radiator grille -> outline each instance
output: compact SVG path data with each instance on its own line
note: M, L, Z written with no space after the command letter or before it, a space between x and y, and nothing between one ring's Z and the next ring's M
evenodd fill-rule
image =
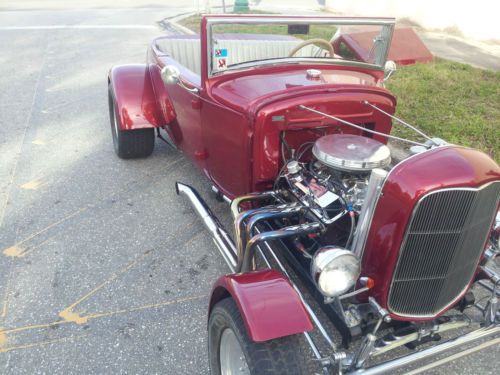
M500 182L495 182L478 189L445 189L430 193L423 197L415 207L411 221L407 228L389 293L388 306L390 311L399 315L421 317L435 315L454 302L471 281L484 248L484 244L489 232L492 219L496 213L500 194Z

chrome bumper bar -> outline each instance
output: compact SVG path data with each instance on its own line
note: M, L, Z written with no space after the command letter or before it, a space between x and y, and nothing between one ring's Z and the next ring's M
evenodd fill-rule
M377 365L370 368L359 369L348 373L350 375L372 375L388 373L397 369L445 352L451 350L460 346L469 344L481 339L497 334L500 334L500 325L492 325L492 326L481 328L466 334L431 347L427 349L410 354L406 356Z

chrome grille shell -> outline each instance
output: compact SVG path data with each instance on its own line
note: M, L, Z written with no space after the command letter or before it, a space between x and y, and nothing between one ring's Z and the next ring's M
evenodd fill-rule
M407 227L390 287L387 304L389 311L399 316L424 318L435 316L456 302L466 290L472 279L484 250L484 246L490 229L493 218L496 213L500 196L500 180L484 185L477 189L469 188L451 188L436 190L424 195L415 205L412 216Z

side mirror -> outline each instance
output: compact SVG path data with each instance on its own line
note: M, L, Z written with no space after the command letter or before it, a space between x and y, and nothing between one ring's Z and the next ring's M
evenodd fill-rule
M395 71L396 73L397 67L397 66L395 62L391 60L390 60L385 63L384 72L384 81L388 80Z
M173 65L167 65L161 69L161 77L164 83L168 85L171 85L179 83L180 77L180 73L178 69L178 68Z
M167 65L163 67L160 74L163 82L167 85L172 85L179 84L183 88L191 93L198 94L199 92L197 88L192 88L188 87L184 84L180 78L180 71L176 66L172 65Z

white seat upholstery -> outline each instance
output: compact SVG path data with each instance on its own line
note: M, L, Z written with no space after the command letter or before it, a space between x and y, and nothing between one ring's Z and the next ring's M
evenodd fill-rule
M227 49L228 52L227 61L228 66L239 63L257 60L287 57L291 50L303 41L298 39L296 40L218 40L217 48ZM299 50L294 56L313 56L315 45L309 45ZM215 56L213 66L216 67Z
M243 40L239 39L217 39L217 48L227 49L227 65L230 65L253 60L268 59L282 57L286 57L292 49L302 41L298 39L286 40L276 40L254 39ZM195 74L200 75L201 69L201 48L199 39L176 38L163 38L156 41L157 48L170 56ZM313 45L309 45L299 50L294 56L312 56L319 49ZM217 67L214 56L213 66Z
M159 50L171 56L175 60L195 74L200 75L201 71L201 61L200 57L201 53L200 39L187 39L161 38L156 41L156 45Z

